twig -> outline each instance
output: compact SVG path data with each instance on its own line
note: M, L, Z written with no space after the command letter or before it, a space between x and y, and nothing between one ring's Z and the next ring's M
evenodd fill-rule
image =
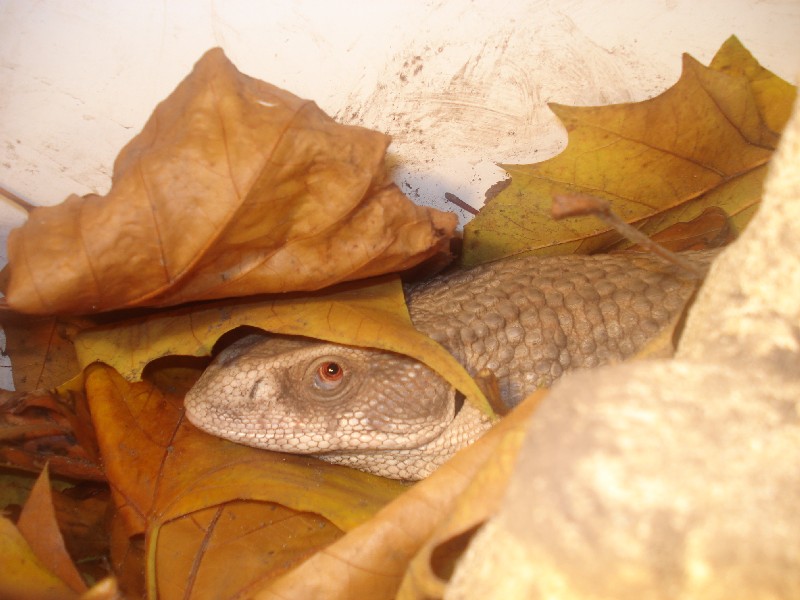
M476 374L474 378L477 384L486 397L491 408L498 416L503 416L510 412L510 408L503 399L500 391L499 382L493 370L486 368L482 368Z
M446 200L454 204L460 208L474 215L477 215L479 211L461 199L457 196L449 192L445 192L444 196Z
M572 217L591 215L596 216L608 224L627 239L636 244L695 275L701 279L705 273L699 269L680 255L669 250L652 240L648 236L622 220L612 211L609 202L603 199L584 194L561 194L554 196L551 214L555 220Z
M27 212L30 213L36 206L23 199L12 192L1 186L0 187L0 195L14 204L18 206Z

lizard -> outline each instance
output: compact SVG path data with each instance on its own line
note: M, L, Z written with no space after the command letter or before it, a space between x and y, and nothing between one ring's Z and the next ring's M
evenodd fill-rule
M418 480L428 476L461 448L475 441L493 422L428 367L412 358L381 350L343 345L307 338L262 333L249 334L220 352L185 396L186 416L200 430L240 443L274 451L314 455L324 460L395 479ZM403 286L413 326L444 346L473 375L482 369L490 369L496 376L504 403L512 408L534 390L551 385L566 372L617 362L633 355L681 314L700 282L698 277L651 254L631 253L606 255L508 258L467 269L457 270ZM697 266L706 268L714 252L686 253Z

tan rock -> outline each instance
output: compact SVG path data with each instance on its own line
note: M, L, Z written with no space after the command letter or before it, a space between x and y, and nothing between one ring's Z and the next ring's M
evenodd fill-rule
M676 359L616 366L563 378L533 417L502 510L477 535L457 569L445 597L453 599L577 598L606 599L778 599L800 597L800 116L796 111L774 160L764 203L746 233L716 261L687 323Z

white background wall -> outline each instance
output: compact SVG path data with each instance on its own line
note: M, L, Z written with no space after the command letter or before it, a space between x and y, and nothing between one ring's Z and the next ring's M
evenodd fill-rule
M140 130L156 103L168 95L206 49L220 45L240 70L313 100L340 121L368 126L391 134L395 181L417 201L451 209L442 196L448 191L479 207L487 188L503 177L498 162L524 163L545 159L561 150L567 138L545 103L594 104L640 100L658 94L677 80L683 51L707 63L729 34L736 34L763 65L793 82L800 73L800 0L416 0L411 2L379 0L0 0L0 185L35 204L57 204L70 193L107 192L113 160L123 145ZM0 201L0 263L4 263L7 231L24 220L24 214Z

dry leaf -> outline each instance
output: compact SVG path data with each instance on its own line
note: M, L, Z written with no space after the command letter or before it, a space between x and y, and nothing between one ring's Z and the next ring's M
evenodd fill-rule
M684 56L683 72L677 84L657 97L640 103L595 107L551 106L569 131L568 147L562 154L536 165L505 165L513 183L488 204L465 228L463 264L471 265L532 250L543 255L599 252L619 240L618 233L606 230L592 219L572 219L554 223L550 216L551 199L555 193L582 192L608 199L619 216L650 234L678 222L692 220L710 206L721 207L729 216L735 230L740 231L759 203L767 163L777 142L784 112L789 112L795 88L759 66L734 37L725 43L709 69L688 56Z
M110 493L106 485L88 482L61 489L51 489L52 496L59 528L67 550L79 569L85 581L99 581L111 575L110 566L108 560L109 548L107 516L110 508ZM57 488L63 487L63 481Z
M79 568L86 581L97 581L110 575L107 561L108 539L105 520L108 498L107 490L102 484L86 483L70 486L62 480L57 480L51 486L49 491L54 507L56 520L67 551ZM15 522L19 517L28 502L37 479L31 475L9 471L0 473L0 510Z
M239 597L249 597L252 589L275 577L341 537L342 532L325 519L312 513L298 512L277 504L270 503L234 501L195 512L169 522L159 529L156 571L159 598L184 598L190 595L194 600Z
M72 342L68 338L67 331L69 326L55 318L37 318L3 315L2 326L6 336L6 352L12 359L12 372L15 389L20 392L54 388L73 377L80 372Z
M397 352L417 359L428 365L464 394L476 406L487 414L493 414L483 394L461 364L440 345L414 328L407 311L400 281L394 277L378 283L355 283L335 292L256 302L226 302L217 306L178 310L170 313L150 316L132 323L85 331L78 335L75 342L80 364L86 365L98 360L114 367L129 380L136 380L149 362L162 356L179 355L202 356L210 354L214 344L221 335L241 325L248 325L276 333L303 336L356 346L371 347Z
M767 127L773 132L782 132L790 117L797 95L797 87L777 77L773 73L761 66L748 50L741 43L736 37L732 36L723 45L712 60L710 67L718 71L744 77L748 80L749 87L753 94L759 114Z
M274 453L239 445L202 433L183 419L182 398L162 393L147 382L131 384L107 366L95 365L86 372L87 391L108 477L111 484L117 512L112 538L112 553L115 564L135 571L141 568L141 561L146 559L151 587L161 579L160 570L177 568L176 564L160 563L159 555L171 556L176 544L186 552L186 541L174 542L178 534L169 523L181 519L204 520L197 513L235 501L250 500L260 506L260 512L242 525L255 529L261 524L269 524L274 513L271 505L278 504L296 513L312 513L336 526L328 529L329 535L337 536L370 518L378 509L406 488L401 484L306 457ZM271 572L275 567L269 563L269 547L263 547L262 567ZM279 526L270 530L291 537L297 532ZM306 542L315 549L321 542L321 536L308 536ZM147 533L143 553L137 549L139 535ZM194 551L195 560L203 559L203 543ZM228 561L238 559L232 544ZM261 572L251 572L246 577L259 579ZM293 555L297 561L305 555L297 550ZM196 535L191 539L203 541L205 537ZM198 581L204 574L193 572ZM123 581L132 575L123 573Z
M45 467L34 486L17 523L17 528L24 537L39 560L75 592L84 592L87 588L66 548L56 519L55 510L51 493L48 469Z
M20 393L0 391L0 460L4 465L39 473L48 462L52 471L56 474L81 480L103 481L105 477L99 463L99 454L83 391L65 389L61 391Z
M495 446L488 457L480 457L481 465L466 488L456 498L451 509L440 521L410 564L396 598L404 600L441 598L454 568L473 533L499 509L521 445L532 415L549 390L535 391L503 420L503 429L491 435L496 436ZM472 457L468 448L461 460L474 462L479 459L478 455Z
M736 237L727 214L721 209L717 207L709 207L694 219L688 222L679 222L660 231L650 237L653 241L657 242L663 247L674 252L711 249L722 247L732 242ZM637 245L628 249L632 251L647 251Z
M11 232L8 242L10 277L6 292L9 306L20 312L40 314L88 313L134 306L168 306L196 300L295 290L314 290L340 282L408 268L441 250L454 231L456 215L416 206L388 181L382 167L389 137L366 129L336 124L314 104L266 83L240 74L219 48L205 53L189 76L156 109L141 133L122 150L115 163L112 188L107 196L71 197L58 206L34 209L23 226Z
M16 600L75 600L79 595L69 587L42 564L14 524L4 517L0 517L0 562L3 566L3 572L0 578L0 597Z

